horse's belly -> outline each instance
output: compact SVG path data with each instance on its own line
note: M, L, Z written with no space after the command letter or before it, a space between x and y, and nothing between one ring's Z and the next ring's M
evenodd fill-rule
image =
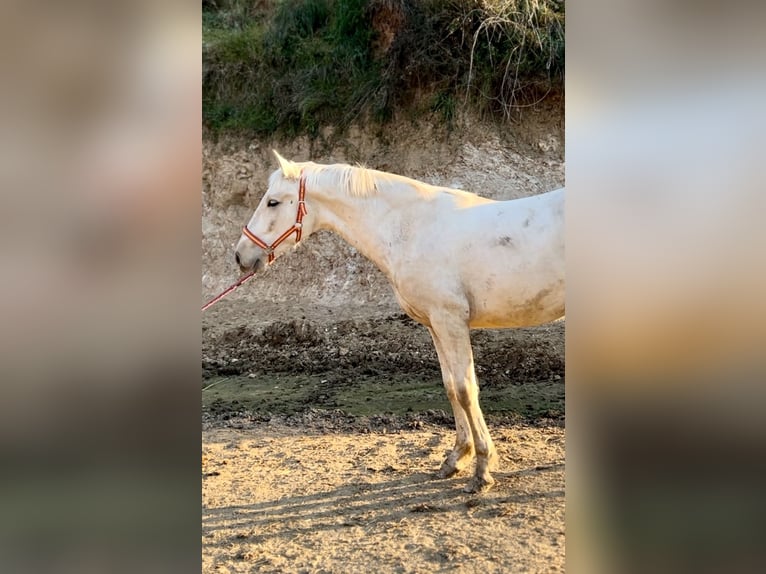
M565 313L565 295L564 280L560 279L539 286L535 288L520 290L511 289L504 291L487 291L469 295L469 324L471 328L504 328L533 326L549 322L563 317Z

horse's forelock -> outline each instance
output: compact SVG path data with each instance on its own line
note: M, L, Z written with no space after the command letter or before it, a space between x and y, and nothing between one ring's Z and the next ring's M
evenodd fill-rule
M292 180L296 180L300 178L301 172L301 165L297 163L293 162L289 162L281 165L281 172L284 178Z

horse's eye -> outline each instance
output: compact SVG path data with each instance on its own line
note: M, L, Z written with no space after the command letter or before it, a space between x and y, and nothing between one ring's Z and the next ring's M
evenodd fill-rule
M267 203L267 207L274 207L280 204L280 202L276 200L272 199L270 199Z

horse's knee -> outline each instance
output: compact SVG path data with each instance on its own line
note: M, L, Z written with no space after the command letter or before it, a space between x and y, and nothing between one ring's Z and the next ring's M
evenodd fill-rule
M462 384L454 391L457 400L463 408L467 410L478 403L478 388L474 385Z

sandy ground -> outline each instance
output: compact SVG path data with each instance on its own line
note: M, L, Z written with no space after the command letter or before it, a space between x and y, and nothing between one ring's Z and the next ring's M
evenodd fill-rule
M203 543L203 572L425 572L561 572L564 567L564 431L560 428L491 428L501 460L494 489L479 496L461 492L469 471L447 480L435 479L435 471L453 443L451 430L427 424L416 430L387 433L317 433L278 424L261 423L246 429L214 428L203 431L202 539Z

